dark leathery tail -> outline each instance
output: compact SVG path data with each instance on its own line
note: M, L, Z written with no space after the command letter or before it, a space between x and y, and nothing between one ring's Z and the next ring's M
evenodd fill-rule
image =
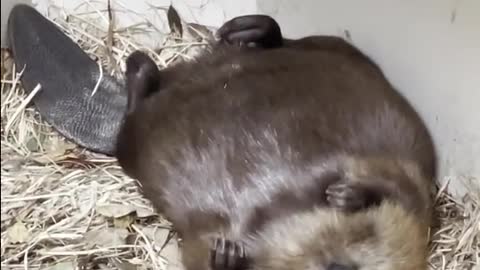
M68 139L81 146L93 151L111 155L115 153L115 142L127 105L127 95L123 83L103 72L103 77L96 93L92 96L93 91L100 77L100 71L97 63L93 60L72 40L67 36L54 24L32 7L21 4L14 7L9 17L8 24L8 34L17 70L21 70L25 67L21 80L27 94L31 92L39 83L42 88L33 99L33 103L43 118L52 125L60 133Z

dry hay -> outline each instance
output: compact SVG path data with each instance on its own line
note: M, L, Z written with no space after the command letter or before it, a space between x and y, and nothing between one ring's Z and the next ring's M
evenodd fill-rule
M32 106L27 106L34 93L26 97L18 81L22 70L17 70L6 52L2 52L1 115L1 269L162 269L181 268L178 264L178 250L169 222L154 214L151 204L140 195L133 181L124 175L114 159L85 151L66 141L42 121ZM479 231L480 219L479 196L468 195L461 201L453 199L442 188L438 195L436 207L441 226L433 235L431 250L431 269L471 270L480 263ZM103 66L119 77L124 67L125 57L134 50L143 47L131 38L131 32L145 31L151 25L147 24L109 31L85 20L79 14L71 14L56 21L87 53L99 59ZM165 42L160 50L149 49L151 55L160 66L165 66L190 54L189 50L204 43L198 36L179 39L165 32ZM95 11L104 15L106 11Z

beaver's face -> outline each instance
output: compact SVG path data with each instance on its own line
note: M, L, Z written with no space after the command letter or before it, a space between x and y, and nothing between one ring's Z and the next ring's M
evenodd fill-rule
M349 215L329 209L318 209L312 212L299 214L272 225L259 235L259 239L267 243L260 248L251 250L258 255L253 261L252 269L307 270L425 270L427 266L426 262L427 250L427 232L421 222L398 206L384 203L380 207Z

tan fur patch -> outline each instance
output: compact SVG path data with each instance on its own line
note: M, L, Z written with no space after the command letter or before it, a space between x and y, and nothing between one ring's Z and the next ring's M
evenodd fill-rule
M254 269L309 269L324 270L331 263L357 266L359 270L426 270L427 242L427 229L417 218L397 205L385 202L380 207L350 215L344 214L333 209L319 208L309 212L298 214L271 225L260 235L257 244L263 241L267 243L256 251L261 254Z

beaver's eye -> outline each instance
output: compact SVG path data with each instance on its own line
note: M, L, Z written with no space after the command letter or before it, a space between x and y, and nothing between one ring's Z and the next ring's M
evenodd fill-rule
M337 263L330 263L326 268L326 270L358 270L358 267L350 265L346 265Z

